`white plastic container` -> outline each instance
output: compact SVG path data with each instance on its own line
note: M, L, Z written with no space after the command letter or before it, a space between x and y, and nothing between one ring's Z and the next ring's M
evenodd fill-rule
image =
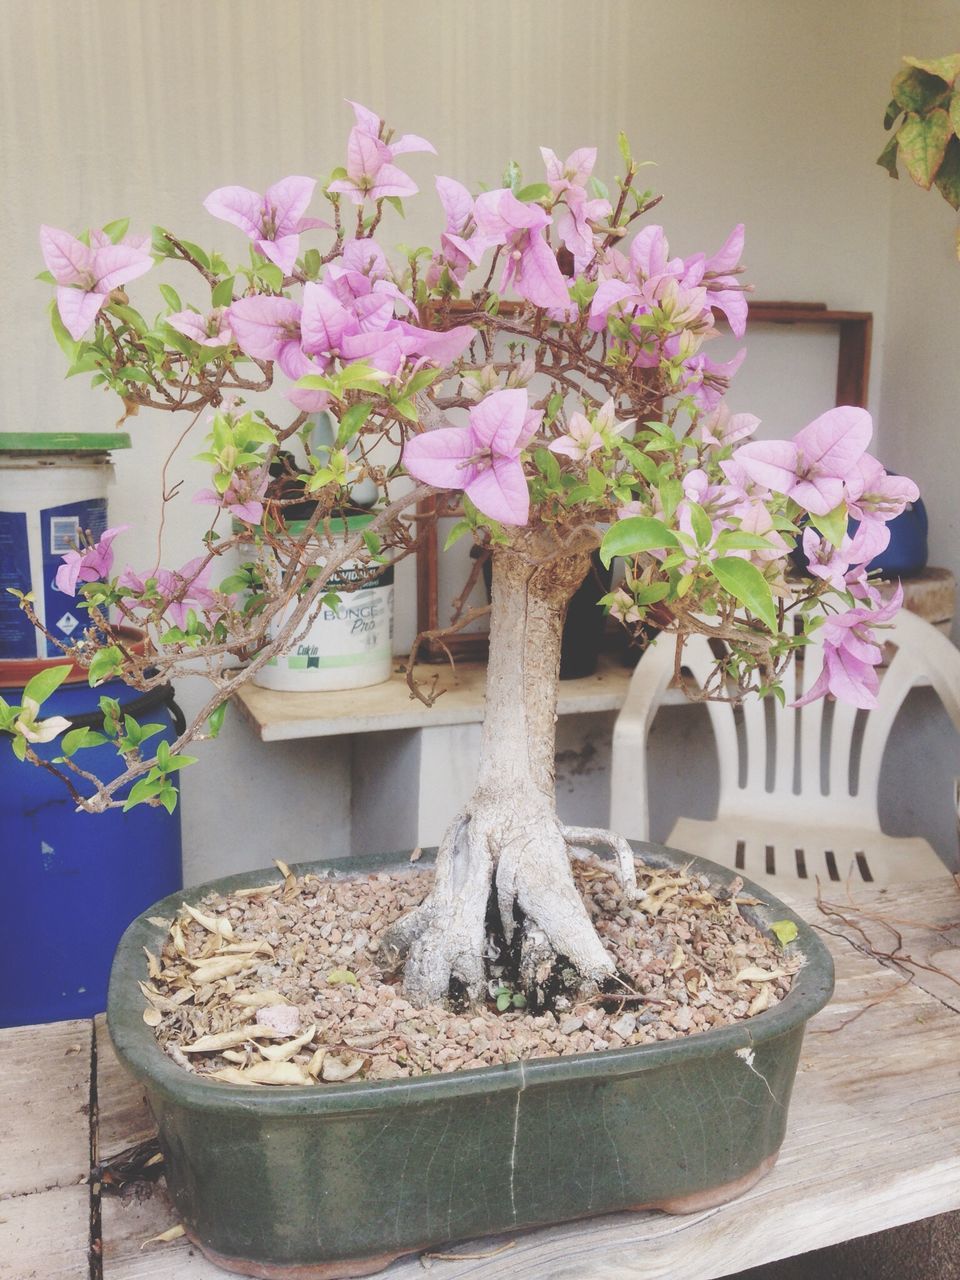
M339 593L339 606L321 605L306 631L286 654L272 658L253 675L253 684L281 691L327 691L365 687L389 680L392 670L394 567L385 567L374 579L368 579L373 566L348 561L331 577L326 590ZM363 530L373 517L366 514L346 518L348 535ZM296 604L292 604L271 626L271 638L276 635ZM307 522L289 521L287 528L293 536L304 531ZM364 586L348 591L355 581L367 578ZM323 551L318 552L317 562L323 564ZM334 538L334 546L345 539Z
M107 491L113 472L109 451L130 447L130 436L124 433L56 433L0 432L0 659L28 659L60 656L61 650L34 627L7 588L34 593L36 612L47 628L67 644L81 632L87 618L81 600L58 591L54 579L64 553L77 547L82 535L96 541L107 527Z

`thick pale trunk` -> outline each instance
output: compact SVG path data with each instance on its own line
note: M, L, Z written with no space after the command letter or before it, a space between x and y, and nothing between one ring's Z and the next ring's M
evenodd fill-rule
M565 829L556 817L554 787L555 730L561 635L567 603L589 569L588 551L539 561L510 547L494 552L490 650L478 783L470 801L450 826L438 852L435 886L425 903L394 926L383 945L388 961L406 955L404 989L418 1004L442 1000L453 990L478 999L484 990L488 903L494 887L504 935L510 943L520 927L518 983L534 993L561 959L589 987L613 975L614 967L590 922L570 870L571 845L582 841L611 843L620 858L625 887L633 877L629 846L606 833Z

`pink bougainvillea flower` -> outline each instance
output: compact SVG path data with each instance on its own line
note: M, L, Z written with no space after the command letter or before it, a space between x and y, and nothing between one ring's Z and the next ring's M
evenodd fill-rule
M131 526L123 525L107 529L94 546L69 551L62 556L63 562L58 569L55 578L55 585L60 591L72 596L76 595L77 582L93 582L108 578L113 565L114 555L111 544L119 534L126 531Z
M142 596L150 579L155 585L156 594L165 604L165 611L174 625L182 628L187 625L189 611L206 612L209 621L212 615L219 615L222 610L215 593L209 589L208 581L212 571L212 563L207 556L198 556L177 570L158 569L139 575L128 565L117 579L117 586L135 596ZM234 597L225 597L229 603Z
M713 411L700 418L697 434L702 442L720 448L730 446L754 434L760 424L760 419L752 414L744 413L732 414L725 402L720 402Z
M917 501L919 494L918 486L907 477L889 474L877 459L865 453L856 464L853 473L846 478L848 509L855 519L888 521L901 514L908 504Z
M173 313L166 317L166 323L180 333L201 345L212 347L227 347L233 342L233 334L229 324L228 308L222 307L213 309L205 315L189 310Z
M286 375L293 380L320 370L307 356L301 346L301 305L293 300L278 296L255 295L234 301L228 310L229 324L238 345L245 354L260 360L275 360Z
M597 148L581 148L576 150L562 162L551 149L540 147L547 172L547 181L554 196L562 199L555 212L557 231L561 241L573 256L575 271L582 272L595 256L596 248L592 223L612 215L612 205L605 198L589 198L586 187L596 162Z
M354 111L357 130L379 140L384 130L384 121L373 111L352 100L346 100ZM436 155L436 150L431 143L418 135L406 134L397 139L392 138L386 143L391 158L396 155L414 152L426 152Z
M539 307L550 308L566 308L570 301L567 286L553 252L541 232L552 222L551 217L540 206L519 201L509 189L498 189L481 194L474 204L478 234L489 244L506 246L506 260L499 286L501 294L512 286L520 297Z
M874 520L864 520L858 527L853 537L844 536L839 547L835 547L828 541L820 537L810 525L804 529L802 544L803 554L807 561L807 572L812 576L821 578L838 591L846 590L850 583L848 576L851 567L856 566L855 577L859 577L859 572L886 549L890 539L890 531L884 522Z
M850 406L843 406L828 411L804 428L790 441L752 442L740 447L736 454L737 462L754 480L772 490L790 497L812 515L825 515L837 507L845 495L844 480L853 474L864 454L872 434L872 420L866 409Z
M287 275L293 270L299 251L299 236L302 231L330 225L320 219L302 217L313 195L317 181L308 177L292 175L270 186L263 195L242 186L227 186L211 192L202 204L209 213L240 228L253 243L259 253L277 265Z
M904 597L900 584L887 601L874 608L858 605L842 614L828 617L822 627L824 660L821 673L808 692L792 705L803 706L828 693L861 709L870 710L876 708L879 679L876 668L882 659L882 650L870 629L872 625L889 622L900 609Z
M635 419L616 423L614 401L610 397L591 419L578 411L571 414L566 433L548 446L551 451L578 460L586 459L599 448L611 446L614 438L622 434L634 423Z
M520 458L521 453L539 428L543 412L530 410L527 390L516 388L495 391L469 410L469 425L425 432L408 441L404 449L403 462L408 472L416 478L440 488L463 490L480 512L505 525L525 525L529 517L529 491Z
M419 189L410 177L392 163L394 156L417 151L436 153L432 144L417 135L409 134L387 143L382 137L383 121L375 113L355 102L351 102L357 122L348 137L347 152L346 177L330 183L328 191L344 194L356 205L362 205L365 199L375 200L391 197L413 196Z
M435 181L437 190L446 218L446 226L441 235L442 256L453 278L460 284L470 268L478 265L490 243L477 233L474 212L474 200L467 188L455 180L447 177L437 177Z
M152 267L153 259L149 252L135 244L113 244L101 234L96 244L88 246L65 231L47 226L41 226L40 239L44 260L57 285L57 306L62 321L71 338L78 342L86 334L112 290L142 275Z
M226 491L222 495L213 489L205 489L197 492L192 500L196 503L214 505L228 511L236 518L257 525L262 518L264 507L262 500L269 482L269 470L265 467L247 471L242 471L234 474Z

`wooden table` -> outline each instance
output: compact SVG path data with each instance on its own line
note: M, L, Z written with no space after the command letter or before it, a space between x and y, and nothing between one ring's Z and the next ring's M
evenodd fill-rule
M664 1280L703 1280L960 1208L960 890L946 874L943 884L899 891L857 890L856 905L841 908L858 929L822 912L814 918L835 956L837 995L807 1030L785 1144L775 1170L740 1201L683 1219L650 1213L612 1215L518 1235L502 1253L489 1252L512 1238L459 1245L443 1252L473 1255L456 1261L414 1257L396 1262L382 1274L390 1280L421 1280L427 1269L439 1280ZM0 1031L0 1277L4 1280L160 1280L222 1280L224 1275L182 1240L141 1247L144 1240L175 1224L161 1184L138 1183L121 1198L89 1184L90 1168L152 1135L152 1124L137 1088L119 1067L100 1018ZM88 1259L91 1239L102 1243L102 1272ZM890 953L897 944L892 928L903 936L898 960L878 959L868 952Z

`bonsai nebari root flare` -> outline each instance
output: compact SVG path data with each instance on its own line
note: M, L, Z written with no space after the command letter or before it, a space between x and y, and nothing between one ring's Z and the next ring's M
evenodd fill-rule
M519 953L518 986L528 994L543 986L559 958L579 975L581 986L591 990L615 975L615 964L597 936L571 874L570 857L582 855L585 844L607 844L617 856L621 886L631 899L636 892L632 854L626 841L606 831L563 826L556 815L554 776L555 730L561 635L567 603L588 572L590 547L570 553L559 546L545 556L543 530L537 535L526 533L494 553L490 649L478 782L471 799L448 828L438 851L435 886L425 902L394 925L383 940L383 954L389 964L404 958L404 992L415 1004L442 1002L454 989L473 1001L484 995L489 948L487 914L492 894L506 942Z

